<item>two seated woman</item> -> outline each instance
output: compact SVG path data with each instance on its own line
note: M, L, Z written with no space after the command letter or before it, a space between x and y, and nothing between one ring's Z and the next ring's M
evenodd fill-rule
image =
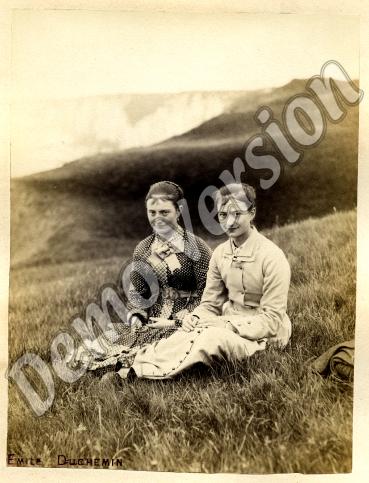
M291 333L291 322L286 312L288 291L290 282L290 266L281 249L257 231L253 225L256 198L254 188L245 184L232 184L222 188L217 192L215 200L220 224L228 236L228 240L217 247L212 255L207 276L206 286L199 306L184 318L181 329L168 338L142 348L136 355L130 372L139 377L150 378L170 378L199 362L209 365L216 359L221 358L242 360L263 349L270 343L283 347L288 343ZM119 372L124 376L128 373L123 369Z
M218 190L215 199L219 222L229 239L216 248L209 262L211 252L204 241L181 228L178 222L180 216L183 193L179 185L166 181L152 185L146 198L147 215L154 233L139 244L134 253L134 267L130 275L129 301L131 308L128 333L135 338L128 351L104 361L99 361L91 368L108 367L115 370L109 375L124 377L128 375L154 379L170 378L200 362L210 366L218 358L242 360L263 349L270 343L283 347L288 343L291 333L291 323L286 311L290 277L290 267L284 254L275 244L258 232L253 223L256 211L256 196L253 187L243 183L227 185ZM153 294L142 266L148 267L156 276L159 289L155 303L147 307L147 302Z

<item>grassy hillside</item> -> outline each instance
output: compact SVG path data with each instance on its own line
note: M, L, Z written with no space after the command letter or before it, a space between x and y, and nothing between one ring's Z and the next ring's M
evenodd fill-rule
M125 254L125 240L144 236L148 230L143 199L150 184L158 180L169 179L179 183L184 187L195 229L205 235L209 235L202 228L198 214L198 199L203 189L209 185L222 186L218 176L225 169L231 170L236 157L244 158L244 144L253 134L262 132L253 119L257 105L269 105L276 113L277 118L284 103L292 94L304 92L304 81L294 81L284 87L262 93L258 92L254 99L250 93L221 115L182 135L155 146L80 159L54 170L14 180L12 186L12 264L26 264L84 259ZM358 108L352 108L343 122L335 125L329 124L326 136L319 146L305 151L304 158L295 166L285 164L283 173L278 182L268 191L258 190L258 203L257 224L262 227L288 223L312 216L322 216L335 210L348 210L356 206L358 113ZM258 170L248 169L244 179L258 188L260 177L266 174ZM269 144L267 151L276 154L275 148Z
M307 362L334 344L353 337L355 318L356 211L350 211L267 230L266 234L284 250L291 264L292 278L288 309L293 325L292 341L284 351L270 349L234 366L229 365L209 374L200 373L165 382L137 381L132 384L124 383L122 390L100 386L94 377L86 377L71 386L57 382L55 402L51 412L37 419L25 405L12 383L9 389L9 427L8 452L26 456L39 455L46 466L56 466L58 453L73 458L122 458L124 469L171 471L235 472L244 473L301 472L317 473L349 472L351 468L352 392L350 386L341 386L313 375ZM10 362L26 351L35 352L48 361L50 340L62 329L68 329L71 319L97 296L99 287L104 283L115 281L125 257L111 258L12 269L9 332Z

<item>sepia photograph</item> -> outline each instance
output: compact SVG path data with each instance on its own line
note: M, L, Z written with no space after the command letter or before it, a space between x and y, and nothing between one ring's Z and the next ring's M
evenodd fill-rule
M12 12L11 51L12 55L10 257L7 384L8 388L6 464L7 468L103 469L161 472L243 474L343 474L352 472L357 253L357 208L359 113L364 93L360 86L360 17L349 15L320 15L153 11L19 9Z

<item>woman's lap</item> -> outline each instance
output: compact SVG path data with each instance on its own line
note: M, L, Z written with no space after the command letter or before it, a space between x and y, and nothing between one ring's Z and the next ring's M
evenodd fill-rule
M106 352L104 355L93 358L89 366L89 370L106 372L106 370L113 370L118 362L121 366L130 367L138 350L148 345L169 337L178 329L169 327L165 328L151 328L145 327L134 332L127 328L122 331L119 338L115 342L110 344L105 342ZM117 354L116 348L124 347L127 349Z
M260 342L247 340L242 338L230 330L222 328L211 327L207 328L202 328L189 332L180 330L172 335L168 338L147 346L137 352L132 366L138 377L163 379L173 377L196 364L200 362L210 366L216 359L237 360L242 360L249 357L257 351L264 349L266 345L265 341Z

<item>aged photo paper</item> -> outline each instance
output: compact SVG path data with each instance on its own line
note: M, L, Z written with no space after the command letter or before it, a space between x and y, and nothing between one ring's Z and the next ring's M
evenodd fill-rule
M361 3L256 2L72 2L7 2L1 10L1 180L1 429L1 476L4 481L75 480L180 481L309 480L361 481L368 471L368 328L368 171L369 8Z

